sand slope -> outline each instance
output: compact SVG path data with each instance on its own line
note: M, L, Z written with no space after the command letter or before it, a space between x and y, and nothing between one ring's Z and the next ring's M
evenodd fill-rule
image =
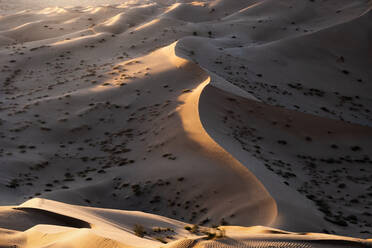
M371 206L371 100L368 93L371 89L371 1L258 1L157 1L153 0L92 7L54 7L0 16L0 162L0 204L17 205L32 198L17 208L4 207L1 222L6 245L14 242L23 247L57 246L74 246L81 239L87 247L93 244L109 247L138 247L159 246L160 242L148 238L142 239L132 234L133 226L143 217L167 220L165 216L184 222L170 221L176 230L172 241L190 235L183 228L186 222L208 226L229 225L264 225L299 232L322 232L369 238L372 231L370 210ZM289 242L277 240L278 236L268 236L255 242L253 237L237 237L221 241L188 240L169 245L177 247L234 246L261 247L331 247L330 243L303 241L297 244L288 235ZM112 209L137 210L160 215L149 217L145 214L73 206L34 198L40 197L66 203ZM334 241L333 246L360 245ZM308 240L308 235L293 234L301 240ZM323 236L332 241L336 236ZM10 221L19 218L23 221Z
M216 229L198 227L198 230L192 233L184 229L188 224L156 215L148 214L141 212L105 209L75 206L39 198L35 198L16 207L3 207L0 211L0 224L10 215L17 215L17 222L25 224L32 218L36 217L33 222L35 226L23 232L21 226L12 230L0 229L0 246L5 247L15 246L20 247L152 247L172 247L176 248L189 247L300 247L312 248L333 247L372 247L372 242L367 240L349 238L345 237L311 233L293 233L260 226L245 228L246 227L223 226ZM207 240L205 232L214 233L224 233L223 237ZM134 234L135 225L142 227L145 233L143 237ZM83 228L82 223L89 224ZM71 222L72 218L76 222ZM169 241L167 245L163 244Z

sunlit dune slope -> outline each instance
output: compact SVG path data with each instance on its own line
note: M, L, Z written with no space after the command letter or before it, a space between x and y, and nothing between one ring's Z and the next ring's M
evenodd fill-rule
M75 206L39 198L35 198L17 207L1 207L0 212L0 221L2 229L0 229L0 245L6 247L15 245L22 248L41 247L162 247L182 248L187 247L268 247L295 247L318 248L333 247L337 248L346 247L371 247L371 241L338 236L312 233L296 233L258 226L250 227L222 226L215 228L198 227L192 232L185 230L184 226L191 226L186 223L155 215L139 212ZM35 213L38 217L33 220L34 227L23 231L21 226L13 230L4 229L4 215L14 214L18 215L18 223L28 223ZM75 223L67 222L73 218L79 218L80 222L89 223L88 227L83 228ZM217 233L220 238L208 239L206 233ZM163 244L169 241L167 245Z

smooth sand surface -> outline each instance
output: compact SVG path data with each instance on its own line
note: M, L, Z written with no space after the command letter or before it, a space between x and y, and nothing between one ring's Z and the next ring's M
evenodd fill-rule
M136 247L180 247L369 247L372 230L372 127L371 72L372 64L372 2L365 0L313 0L233 0L193 1L149 0L124 2L113 4L96 2L89 6L34 6L30 8L18 1L5 5L0 0L0 206L0 247Z
M15 216L17 224L27 225L31 223L35 226L24 231L22 226L17 227L13 226L13 230L5 229L0 229L0 247L172 247L176 248L193 247L248 247L259 248L285 247L308 248L345 247L372 247L372 241L317 233L296 233L260 226L247 227L225 226L210 228L197 226L156 215L133 211L92 208L66 204L45 199L35 198L17 207L1 207L0 212L0 224L4 221L9 223L9 216Z

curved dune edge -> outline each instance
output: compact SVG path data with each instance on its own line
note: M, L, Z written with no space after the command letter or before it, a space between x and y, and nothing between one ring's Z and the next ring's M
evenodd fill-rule
M260 101L246 92L239 91L241 90L223 79L199 66L198 67L208 75L207 79L192 90L192 93L180 96L179 100L186 103L180 108L179 113L182 122L183 128L189 139L197 143L203 151L203 155L216 159L221 163L235 171L240 175L243 175L247 181L253 183L256 188L256 194L251 196L247 201L254 201L255 198L266 199L262 203L261 207L267 209L264 214L268 216L266 221L260 223L267 225L272 225L277 222L278 212L278 207L276 201L270 194L265 187L249 169L236 159L211 137L204 126L201 120L199 111L200 107L200 99L207 86L210 87L216 87L223 91L229 92L254 101ZM178 42L175 42L172 46L174 50L174 56L188 60L182 53L180 54L179 50L177 47ZM195 64L190 61L189 63Z
M206 86L210 84L211 80L211 77L208 72L199 66L198 67L208 75L207 79L199 84L196 88L192 89L191 93L183 94L177 99L185 104L180 107L178 111L182 124L182 128L189 140L196 143L204 157L210 158L213 161L219 166L223 166L233 171L251 185L249 195L246 201L252 203L258 214L250 214L251 218L262 218L258 221L269 225L273 223L277 216L277 207L275 201L262 184L252 173L217 143L213 139L204 128L200 118L199 109L199 99ZM172 55L183 60L176 52L178 41L168 47L172 48ZM189 63L195 64L190 61Z
M188 95L180 97L180 101L186 101L185 107L180 109L180 114L184 129L190 139L200 144L204 154L208 155L212 157L216 157L226 165L237 171L241 174L247 176L247 180L257 182L267 196L273 203L272 210L267 212L267 216L271 216L271 221L265 224L261 222L264 225L271 226L279 228L284 227L291 228L291 230L313 228L309 222L314 221L315 225L321 223L322 219L308 206L308 202L304 202L298 192L293 192L284 187L282 183L264 175L259 175L264 181L260 181L256 175L249 170L255 166L245 164L252 161L239 160L227 151L229 144L224 142L222 139L217 140L213 138L214 134L207 132L211 129L205 125L212 124L206 120L202 121L200 114L201 102L202 95L211 99L217 98L224 102L225 99L238 97L261 105L261 101L248 93L242 91L231 83L201 67L198 65L205 73L209 75L207 80L203 82ZM187 56L183 56L182 51L177 55L187 60ZM179 49L175 46L176 52L175 57ZM302 214L303 210L307 214ZM295 214L298 218L294 217Z
M176 139L179 140L177 145L191 151L192 155L203 159L197 162L203 167L203 163L206 163L207 167L215 171L210 175L216 177L212 182L219 184L218 180L225 180L228 185L218 197L222 198L226 197L226 200L233 198L235 205L232 207L242 214L241 218L251 223L269 225L275 221L277 214L277 207L275 201L262 184L252 173L211 138L205 130L201 122L199 114L199 98L204 89L210 82L210 77L207 71L190 61L177 55L177 41L172 44L158 50L145 57L146 62L158 64L157 70L161 72L165 70L171 71L181 69L197 75L191 82L184 82L185 86L191 87L183 91L176 100L182 104L174 110L178 118L175 129L178 133ZM214 214L221 214L227 209L222 203L220 206L213 206ZM238 192L240 188L242 192Z

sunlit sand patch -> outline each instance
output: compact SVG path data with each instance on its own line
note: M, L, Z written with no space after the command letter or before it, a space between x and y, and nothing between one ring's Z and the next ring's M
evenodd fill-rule
M204 7L206 6L206 3L204 2L193 1L192 3L191 1L191 5L195 6L199 6Z
M92 30L86 30L88 31L84 32L84 36L77 37L72 39L67 39L60 41L54 42L56 43L51 43L50 46L54 46L56 47L66 45L72 43L78 42L80 41L89 40L92 38L96 38L103 35L102 33L97 33Z
M180 3L176 3L167 8L165 12L163 13L165 14L172 11L173 10L177 8L182 4Z
M149 22L135 28L135 29L133 30L138 31L142 29L146 28L159 22L159 19L155 19L153 20L152 20Z
M65 9L60 7L53 7L49 8L46 8L38 12L40 14L47 15L56 14L54 15L67 13L69 12Z

